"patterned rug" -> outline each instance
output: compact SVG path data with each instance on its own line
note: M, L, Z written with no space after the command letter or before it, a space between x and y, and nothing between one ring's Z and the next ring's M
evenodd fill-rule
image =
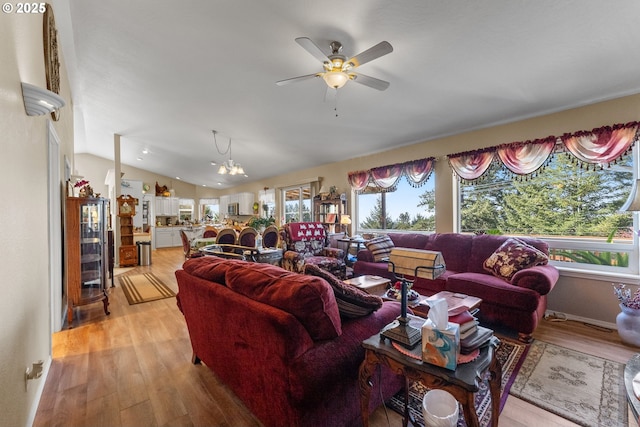
M507 398L508 393L529 350L528 346L522 343L500 337L501 342L496 354L502 366L502 374L500 410L502 410ZM423 396L428 390L422 383L416 381L411 384L409 392L409 414L414 426L425 427L422 411L422 404ZM487 372L475 397L476 408L481 427L489 425L491 418L491 400L488 383L488 372ZM404 392L400 392L385 403L389 407L402 415L404 411ZM458 427L467 427L463 417L459 416ZM459 414L463 414L462 407Z
M512 395L585 427L598 426L628 426L628 411L624 378L624 364L603 359L576 351L540 341L534 341L523 365L511 389Z
M130 305L142 303L171 297L175 296L175 292L168 287L159 279L151 273L144 273L146 274L118 276L118 280Z

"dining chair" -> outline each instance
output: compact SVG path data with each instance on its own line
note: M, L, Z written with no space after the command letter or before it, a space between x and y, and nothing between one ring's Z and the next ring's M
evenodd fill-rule
M203 238L215 238L219 232L215 229L210 228L205 230L203 234Z
M240 232L237 239L236 244L241 246L250 247L256 247L256 238L258 234L257 230L252 227L244 227Z
M195 250L191 247L191 243L188 237L184 231L180 229L180 234L182 242L183 250L185 258L186 259L203 256L204 254L197 250Z
M234 228L228 227L220 229L216 237L216 244L227 245L235 245L237 238L237 234ZM230 252L224 248L225 252Z
M274 225L269 225L271 226L267 226L262 234L262 244L264 248L277 248L279 241L279 232L278 227Z

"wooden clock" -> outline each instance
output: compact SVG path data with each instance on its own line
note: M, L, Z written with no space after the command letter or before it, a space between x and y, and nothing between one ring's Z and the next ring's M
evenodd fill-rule
M117 198L118 215L120 218L120 233L119 262L119 267L134 266L138 264L137 249L134 240L134 233L133 218L138 201L139 200L129 195L122 195Z

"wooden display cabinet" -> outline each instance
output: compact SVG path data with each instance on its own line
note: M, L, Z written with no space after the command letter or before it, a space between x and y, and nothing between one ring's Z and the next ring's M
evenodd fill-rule
M129 195L122 195L117 198L118 211L118 215L120 219L120 234L121 244L119 250L119 266L121 267L134 266L138 264L137 248L134 242L134 235L133 216L135 216L135 210L138 200Z
M108 310L109 301L106 290L108 266L107 223L108 200L102 198L80 197L67 197L65 207L65 232L67 307L67 314L68 328L72 327L74 308L83 305L103 301L105 315L110 314Z
M316 196L314 199L314 217L316 222L323 223L328 229L330 233L336 232L336 223L339 227L341 215L345 213L345 202L338 194L324 199L320 196Z

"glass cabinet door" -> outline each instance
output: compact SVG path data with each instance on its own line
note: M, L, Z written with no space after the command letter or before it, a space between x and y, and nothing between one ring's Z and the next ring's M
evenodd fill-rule
M81 299L90 299L102 294L103 290L103 282L105 274L104 256L103 251L105 250L104 219L104 203L88 203L80 206L80 215L81 221L79 230L80 234Z

